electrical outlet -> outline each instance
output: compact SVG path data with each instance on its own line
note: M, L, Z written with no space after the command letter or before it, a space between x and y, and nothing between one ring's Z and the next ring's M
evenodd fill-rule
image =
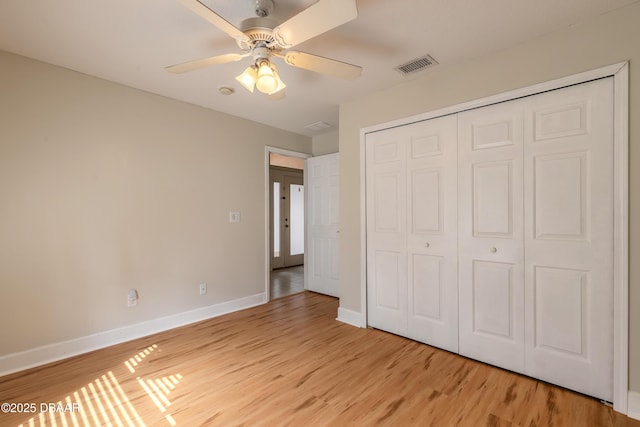
M231 211L230 213L229 211L229 222L234 223L238 223L241 221L241 217L240 212L235 211Z
M133 307L137 305L138 301L138 294L136 290L134 289L130 289L127 295L127 303L128 307Z
M205 283L201 283L199 286L199 294L202 295L206 294L207 292L207 284Z

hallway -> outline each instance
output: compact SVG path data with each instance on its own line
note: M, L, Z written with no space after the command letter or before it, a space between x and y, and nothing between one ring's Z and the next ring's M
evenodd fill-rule
M290 295L304 291L304 266L302 265L292 267L277 269L271 271L270 292L270 296L271 300Z

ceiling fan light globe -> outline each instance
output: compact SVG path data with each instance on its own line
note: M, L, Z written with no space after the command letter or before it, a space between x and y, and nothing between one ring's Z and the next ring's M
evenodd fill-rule
M267 94L272 92L276 90L278 85L277 79L269 63L265 60L260 66L258 70L258 75L256 85L259 91Z
M244 88L253 93L256 82L258 80L258 76L256 71L254 67L248 67L244 72L236 77L236 79Z
M275 68L275 65L274 68L274 75L276 79L277 85L277 86L273 91L268 93L268 95L271 95L281 91L282 90L286 87L286 85L280 78L279 74Z
M268 95L271 95L277 93L286 88L286 84L279 79L278 80L278 84L276 88L276 89L271 92L268 93Z
M256 86L260 92L265 93L271 93L276 90L278 85L275 77L271 76L263 76L258 78L258 81L256 82Z

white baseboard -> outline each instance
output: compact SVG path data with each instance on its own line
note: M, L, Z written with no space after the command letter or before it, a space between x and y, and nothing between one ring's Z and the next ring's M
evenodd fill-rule
M338 307L338 315L337 320L342 322L353 326L362 328L366 326L363 321L361 313L341 307Z
M628 394L627 417L635 419L640 421L640 392L633 391L629 390Z
M266 292L246 297L217 304L120 328L101 332L95 334L6 355L0 357L0 376L35 367L106 347L150 335L236 311L267 303Z

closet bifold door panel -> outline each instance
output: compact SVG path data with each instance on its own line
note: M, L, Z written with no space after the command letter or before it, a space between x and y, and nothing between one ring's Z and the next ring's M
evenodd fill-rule
M367 288L368 322L369 326L405 336L407 331L407 299L406 200L406 141L401 132L392 129L383 131L367 136L366 152L367 254Z
M459 344L460 354L522 373L525 366L523 211L523 113L521 101L512 101L458 113L459 157L459 311L460 315Z
M458 352L458 296L457 273L457 124L455 116L447 116L409 126L410 135L407 161L408 215L407 219L408 307L408 337L454 352Z
M613 401L613 188L613 78L606 78L526 98L525 113L524 193L525 197L525 278L526 374L608 401Z
M451 351L458 352L457 233L457 122L455 116L447 116L368 134L366 142L367 230L367 297L369 325Z
M460 354L518 372L609 401L613 396L613 78L607 78L465 112L459 114L459 232Z

